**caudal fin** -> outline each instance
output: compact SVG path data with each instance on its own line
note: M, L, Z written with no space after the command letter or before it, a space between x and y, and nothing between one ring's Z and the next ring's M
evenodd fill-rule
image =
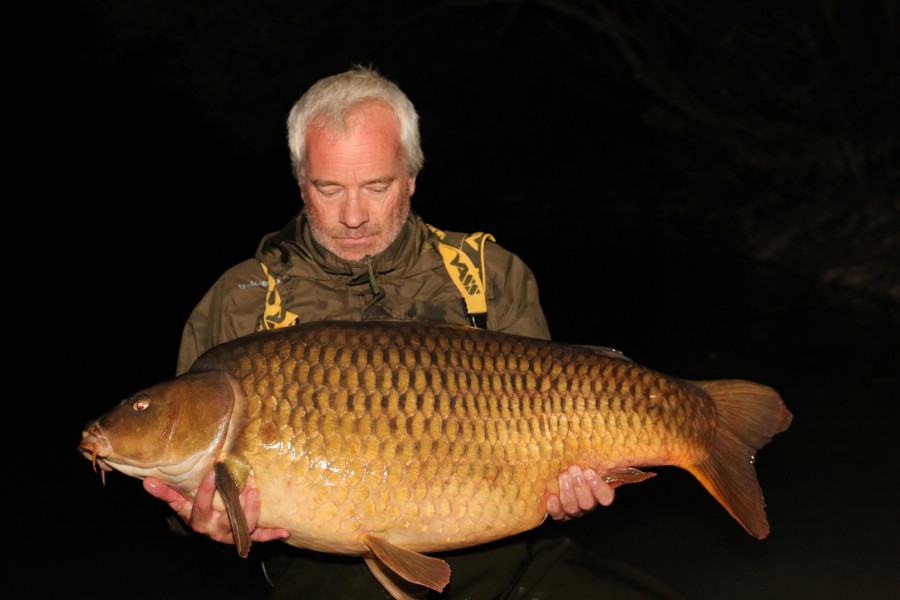
M765 503L754 465L754 454L772 440L772 436L789 428L792 416L776 391L767 386L743 380L693 381L714 400L718 417L716 436L708 459L701 463L686 467L743 527L756 538L763 539L769 534L769 526L765 512Z

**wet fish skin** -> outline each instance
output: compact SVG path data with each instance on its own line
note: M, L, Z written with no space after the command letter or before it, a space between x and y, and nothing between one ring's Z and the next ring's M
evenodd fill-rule
M450 325L382 322L320 322L246 336L214 348L199 358L189 373L135 394L85 428L80 451L105 470L115 469L137 478L157 477L192 496L203 475L216 464L221 498L231 517L239 552L246 556L250 541L237 496L251 470L263 501L259 525L289 529L289 544L325 552L365 556L375 575L382 565L417 583L441 590L450 572L421 554L478 545L537 527L545 518L547 494L558 492L558 475L571 464L593 468L614 485L643 479L636 467L672 465L689 470L754 537L763 538L770 532L753 463L754 453L789 425L791 417L775 390L743 380L685 381L590 348Z

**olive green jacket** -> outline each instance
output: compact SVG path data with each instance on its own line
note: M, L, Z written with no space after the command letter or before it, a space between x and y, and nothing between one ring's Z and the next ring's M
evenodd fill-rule
M383 318L413 319L468 324L461 295L451 277L437 248L438 238L421 218L412 212L398 237L384 252L362 261L345 261L326 250L313 240L306 218L301 212L280 231L266 235L259 245L255 259L248 259L227 270L213 285L193 310L184 328L177 365L177 374L187 371L199 355L214 346L258 330L266 303L268 278L260 263L264 263L277 282L276 287L284 309L297 315L300 323L318 320L365 320ZM545 339L550 337L547 323L539 302L538 285L531 270L520 258L493 241L484 248L488 329Z

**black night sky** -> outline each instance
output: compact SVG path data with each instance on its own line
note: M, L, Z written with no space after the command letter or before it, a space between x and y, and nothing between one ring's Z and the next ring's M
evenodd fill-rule
M664 470L652 481L622 489L613 506L566 525L611 559L652 573L689 598L882 598L898 593L900 480L893 465L900 357L900 9L895 2L704 3L569 0L204 1L77 0L12 9L7 81L10 189L7 225L15 343L7 372L15 403L25 408L10 456L10 480L27 513L11 516L23 576L13 578L14 597L261 598L258 566L233 556L231 547L171 535L164 527L168 509L144 493L136 481L113 474L104 489L75 449L82 425L133 391L172 376L181 328L194 304L223 270L252 255L262 234L279 229L299 208L300 197L290 173L284 122L292 103L316 80L358 63L372 66L399 84L418 107L426 160L412 204L427 220L445 229L489 232L533 267L554 338L619 348L638 362L673 375L696 379L745 378L775 386L795 416L794 424L756 457L773 533L761 543L749 538L687 473Z

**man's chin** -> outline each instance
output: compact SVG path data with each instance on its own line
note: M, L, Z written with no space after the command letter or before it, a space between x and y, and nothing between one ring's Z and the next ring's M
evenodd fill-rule
M378 246L375 240L369 239L363 243L358 240L341 239L334 243L334 248L332 252L342 259L349 261L361 261L367 257L377 254L382 250Z

